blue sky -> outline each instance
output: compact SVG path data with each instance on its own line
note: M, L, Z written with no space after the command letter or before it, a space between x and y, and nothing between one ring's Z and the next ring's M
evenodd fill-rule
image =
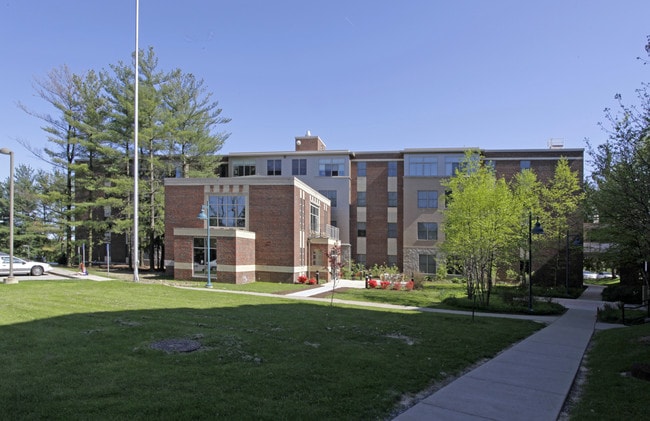
M643 48L650 33L650 2L643 0L455 1L415 0L399 2L380 0L313 1L299 0L246 0L232 1L202 0L140 0L140 48L154 47L162 69L179 68L202 79L232 122L219 129L233 133L221 152L293 150L293 139L309 130L323 139L330 150L382 151L408 148L478 146L488 149L545 148L549 138L563 138L566 147L582 148L586 137L598 145L606 136L597 124L604 121L603 108L617 106L613 96L620 92L626 102L636 102L634 91L649 79L650 69L635 57L647 57ZM0 145L14 149L17 163L45 169L15 140L22 139L38 149L47 145L41 122L15 106L19 100L37 112L55 112L33 93L33 78L43 78L51 69L67 64L73 72L104 69L120 60L128 63L135 44L135 0L89 1L81 0L33 1L5 0L0 7L0 49L3 59L0 81Z

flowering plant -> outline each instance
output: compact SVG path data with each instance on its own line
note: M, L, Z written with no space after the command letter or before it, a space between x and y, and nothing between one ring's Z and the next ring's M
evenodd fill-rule
M401 290L402 284L401 286L401 282L397 281L392 284L392 289L395 290Z
M414 282L413 280L409 280L405 285L406 290L410 291L414 289Z
M311 285L316 285L317 283L316 279L315 278L311 278L310 280L309 278L308 284Z
M387 281L382 280L380 283L381 288L383 289L387 289L389 287L390 283L391 282Z
M297 279L298 283L299 283L303 284L307 282L307 276L303 275L299 275Z
M376 288L378 284L376 279L370 279L368 282L368 286L371 288Z

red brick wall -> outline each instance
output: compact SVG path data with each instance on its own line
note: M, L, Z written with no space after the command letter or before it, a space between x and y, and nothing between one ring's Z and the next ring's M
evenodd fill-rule
M200 228L204 226L203 221L199 220L198 216L204 203L204 186L167 186L165 189L165 259L184 261L175 256L175 250L181 250L174 245L174 228L180 227L187 228ZM186 261L192 261L192 256Z

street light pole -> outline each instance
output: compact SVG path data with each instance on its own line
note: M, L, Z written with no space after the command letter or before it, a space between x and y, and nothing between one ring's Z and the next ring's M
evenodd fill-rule
M0 148L0 154L9 155L10 159L9 197L9 254L10 258L9 265L9 276L4 281L5 284L11 284L18 283L14 276L13 266L14 254L14 155L13 151L7 148Z
M204 206L202 206L201 210L198 216L198 219L207 221L207 242L206 251L207 255L205 259L207 270L207 282L205 286L207 288L212 288L211 277L211 262L210 239L210 232L209 209L209 202Z
M533 228L532 221L532 212L529 211L529 219L528 242L528 271L529 293L528 309L531 313L533 310L533 305L532 282L532 234L543 234L544 232L538 219Z

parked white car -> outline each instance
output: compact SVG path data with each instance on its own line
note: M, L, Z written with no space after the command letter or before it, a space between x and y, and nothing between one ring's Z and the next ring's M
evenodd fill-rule
M14 256L13 261L13 275L26 275L39 276L52 270L52 268L48 263L30 261L24 260ZM9 275L10 269L10 255L3 253L0 256L0 275Z
M598 278L597 273L589 271L584 270L583 273L583 279L596 279Z

